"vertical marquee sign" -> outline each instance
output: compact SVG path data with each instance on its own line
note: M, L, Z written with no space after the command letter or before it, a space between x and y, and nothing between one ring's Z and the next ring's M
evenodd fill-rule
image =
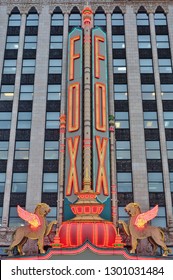
M93 121L92 125L93 141L92 145L93 147L93 164L92 168L93 174L93 190L98 193L97 199L105 204L105 211L102 212L102 217L106 219L111 220L110 190L110 176L109 143L109 138L108 115L108 104L107 67L107 49L106 34L99 28L94 28L92 31L92 89L92 101Z
M82 29L76 28L69 34L68 53L68 70L67 93L67 106L66 110L67 114L66 137L66 153L65 168L66 172L65 177L64 210L64 220L70 219L71 215L70 204L74 202L77 198L76 194L81 191L82 181L82 117L82 75L83 45L82 47L83 40L83 36Z

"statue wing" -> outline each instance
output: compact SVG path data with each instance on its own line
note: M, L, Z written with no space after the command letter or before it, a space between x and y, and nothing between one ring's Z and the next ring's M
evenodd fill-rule
M31 226L35 228L39 226L41 223L39 217L35 214L31 213L26 210L25 210L18 205L17 208L17 210L19 217L28 222Z
M155 207L148 211L138 215L135 221L135 225L139 228L143 228L146 223L156 217L158 212L158 205L155 206Z

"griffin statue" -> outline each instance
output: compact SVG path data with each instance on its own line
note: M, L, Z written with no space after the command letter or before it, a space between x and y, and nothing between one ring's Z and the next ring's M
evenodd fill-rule
M140 205L137 203L128 203L130 204L126 205L125 210L128 214L130 217L128 226L124 221L120 220L117 223L122 224L123 228L127 235L131 236L132 249L131 249L130 253L135 253L137 246L138 240L148 238L149 242L152 244L154 253L156 253L157 246L160 246L163 250L163 256L167 256L172 251L166 246L165 242L164 233L159 227L152 226L148 224L148 221L152 220L157 215L158 211L158 205L157 205L152 209L144 213L141 213Z
M22 249L28 238L38 240L38 247L40 251L41 255L45 253L44 246L44 237L48 235L49 235L53 225L57 224L56 220L52 221L48 225L45 217L50 211L51 210L49 206L45 203L38 203L33 214L23 209L19 206L17 206L17 210L19 217L28 222L29 224L25 226L21 226L16 229L12 236L12 241L10 246L7 250L9 256L12 256L13 249L17 246L18 251L20 255L24 255Z

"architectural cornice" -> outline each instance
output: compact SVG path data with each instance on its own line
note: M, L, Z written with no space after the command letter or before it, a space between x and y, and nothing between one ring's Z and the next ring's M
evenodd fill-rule
M79 9L80 13L81 12L86 4L92 5L91 6L92 10L95 12L100 5L104 9L105 13L112 13L116 6L118 6L124 14L126 11L126 5L130 5L134 10L136 14L141 6L143 6L149 14L150 13L154 13L158 6L161 6L166 13L167 13L169 9L169 5L173 4L173 0L147 0L143 1L139 0L98 0L100 1L92 0L85 1L81 0L45 0L34 0L30 1L26 0L0 0L0 5L8 6L7 7L7 12L10 13L14 7L18 7L19 11L22 13L28 13L29 9L34 6L38 12L39 13L41 13L43 6L48 5L49 5L49 9L51 14L53 12L56 6L60 7L63 13L70 13L74 5L75 6Z

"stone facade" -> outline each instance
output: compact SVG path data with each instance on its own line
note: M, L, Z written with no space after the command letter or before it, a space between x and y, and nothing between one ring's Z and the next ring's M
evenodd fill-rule
M158 0L154 1L116 0L82 1L76 0L72 1L56 0L49 1L45 0L24 1L16 0L0 0L0 49L4 51L8 17L14 7L18 8L22 16L22 22L20 32L20 38L17 62L17 69L15 85L15 99L13 100L12 121L7 169L7 175L4 196L2 223L0 230L0 246L5 246L9 245L13 228L7 228L8 222L11 185L12 181L12 163L13 163L16 128L18 105L22 55L24 40L24 28L27 14L31 7L35 7L39 15L40 22L38 32L37 59L36 63L35 84L35 91L32 114L32 126L31 135L30 158L28 170L28 183L26 199L26 207L29 211L33 211L35 205L41 201L43 164L44 140L45 126L46 96L48 71L49 37L49 33L51 14L58 5L64 14L63 41L62 89L61 110L62 115L65 110L65 96L66 88L67 48L68 26L69 14L75 5L81 13L84 7L88 3L95 12L100 5L106 13L107 23L107 35L109 47L108 57L109 75L109 84L110 114L114 114L113 102L113 80L112 53L111 45L112 31L110 25L111 19L111 15L115 7L119 7L124 15L125 23L126 45L126 55L128 72L127 76L128 82L129 100L130 130L132 161L134 200L140 203L144 212L149 208L149 199L147 183L147 171L145 149L145 139L143 123L142 102L140 91L140 81L136 23L136 14L141 6L144 7L149 15L153 57L154 65L154 75L156 83L157 107L159 119L159 125L163 172L165 191L166 213L169 228L166 232L167 241L168 245L173 246L172 223L173 223L171 194L170 189L168 162L165 140L166 139L163 118L163 111L160 92L160 83L158 67L153 14L159 6L165 11L168 20L172 59L173 60L173 26L173 0L168 0L162 1ZM60 215L57 219L61 225L62 217L64 161L64 156L60 154L59 163L59 188L57 198L57 205ZM112 162L114 171L116 170L115 157L115 131L111 135ZM0 74L2 73L2 69L4 53L0 51ZM115 171L111 176L113 186L116 182ZM117 197L113 196L113 206L117 207ZM64 144L65 139L60 137L60 144ZM37 186L37 192L35 192L35 186ZM32 245L33 251L35 251L34 245ZM143 251L140 247L138 251ZM36 142L39 137L40 141Z

